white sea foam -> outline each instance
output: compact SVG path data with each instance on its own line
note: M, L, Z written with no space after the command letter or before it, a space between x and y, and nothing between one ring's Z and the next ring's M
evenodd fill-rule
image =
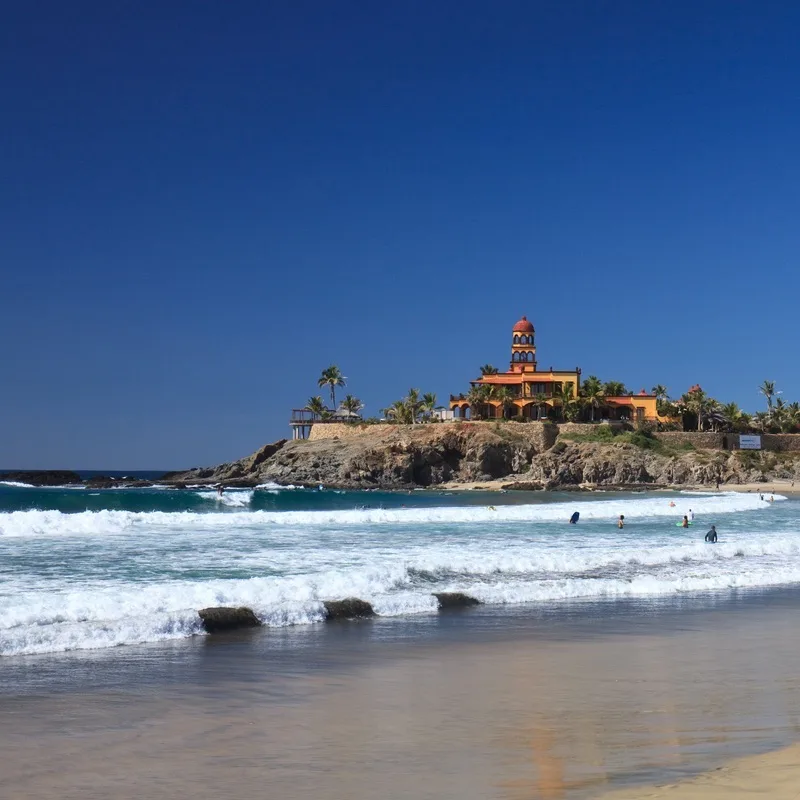
M227 490L221 496L215 491L201 491L196 493L203 499L213 501L222 506L242 508L249 506L253 495L253 490Z
M502 505L494 507L463 506L423 508L366 508L326 511L256 511L225 514L186 512L137 512L104 510L65 514L55 511L19 511L0 514L0 536L43 536L113 534L139 528L180 529L219 529L239 525L249 528L255 527L352 526L496 523L543 523L565 521L575 509L580 511L582 521L615 519L622 513L629 522L639 518L675 517L676 521L688 512L689 505L670 507L668 498L637 498L528 505ZM769 508L771 504L752 494L728 493L692 499L691 507L698 518ZM249 506L253 491L226 492L220 499L214 491L198 492L201 497L229 507ZM786 500L776 494L775 500Z
M0 485L3 485L11 487L20 488L37 488L33 485L21 482L11 481L0 481Z
M435 612L434 591L463 591L491 604L540 603L566 600L649 596L800 583L800 522L793 505L762 502L756 493L673 496L678 505L670 506L670 496L636 496L490 508L477 506L273 512L219 508L210 501L208 513L104 511L91 512L21 511L0 514L0 562L14 556L0 589L0 656L98 648L201 634L197 610L210 605L247 605L269 626L308 624L323 620L323 600L357 596L370 602L384 617ZM723 540L713 547L702 542L704 527L683 531L672 524L692 507L699 520L716 522ZM223 498L251 502L251 491L228 491ZM581 510L581 524L572 527L565 522L574 509ZM613 520L622 512L630 526L618 532ZM216 502L215 491L198 492Z

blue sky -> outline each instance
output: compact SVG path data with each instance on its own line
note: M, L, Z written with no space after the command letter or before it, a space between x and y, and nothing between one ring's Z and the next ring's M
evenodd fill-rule
M800 171L796 150L800 139L800 5L774 2L416 2L369 3L21 3L6 7L0 33L0 232L2 363L0 467L175 468L232 460L288 433L289 410L305 404L323 367L337 363L371 415L413 386L445 397L466 388L482 362L507 363L510 326L524 313L536 324L540 367L580 368L637 389L664 382L676 396L698 381L711 394L753 410L763 405L756 388L765 377L776 381L787 400L800 398L796 365Z

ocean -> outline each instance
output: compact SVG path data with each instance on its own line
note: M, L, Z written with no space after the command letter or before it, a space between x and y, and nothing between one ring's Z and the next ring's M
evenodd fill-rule
M434 592L467 592L489 608L552 609L618 600L724 596L737 592L800 583L800 503L777 496L724 492L612 493L346 492L265 485L253 490L229 490L220 498L210 488L138 489L34 488L14 483L0 485L0 657L61 653L203 637L197 609L219 605L249 605L269 629L317 626L323 619L322 601L355 596L371 602L382 622L396 629L438 615ZM720 542L709 546L702 539L711 523L717 526ZM682 515L694 513L695 522L688 530L676 527ZM568 518L579 510L580 523L569 526ZM625 514L625 529L615 527L619 514Z

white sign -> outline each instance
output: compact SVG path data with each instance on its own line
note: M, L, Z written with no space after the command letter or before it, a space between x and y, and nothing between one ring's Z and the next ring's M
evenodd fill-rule
M747 450L761 450L761 435L739 435L739 443L740 449Z

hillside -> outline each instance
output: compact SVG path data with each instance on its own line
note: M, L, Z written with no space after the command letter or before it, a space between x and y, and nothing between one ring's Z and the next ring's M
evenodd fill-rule
M251 486L266 482L359 489L378 488L396 489L433 486L449 482L470 482L502 479L532 488L566 488L583 486L658 486L736 484L800 477L800 455L790 454L696 449L689 445L676 447L644 434L632 433L601 437L560 434L554 425L502 423L471 424L393 425L376 426L348 435L308 440L276 442L237 462L165 475L163 481L175 484L221 483L233 486Z

